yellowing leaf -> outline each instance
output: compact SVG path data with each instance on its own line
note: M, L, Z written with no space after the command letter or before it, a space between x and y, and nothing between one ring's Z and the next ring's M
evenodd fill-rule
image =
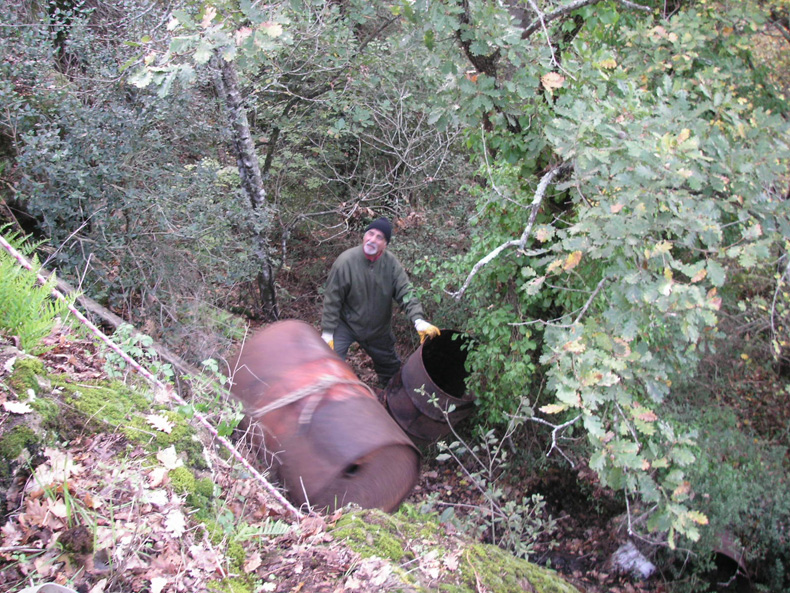
M540 227L536 233L536 237L540 242L544 242L551 238L554 232L549 229L545 227Z
M528 295L533 295L537 294L545 281L546 277L542 276L540 277L534 278L527 283L526 287L526 291Z
M23 402L13 401L3 401L3 406L6 411L10 413L17 414L26 414L32 412L32 407L28 404Z
M699 270L691 279L691 283L695 283L699 282L704 279L707 275L707 270L703 268L703 269Z
M682 143L690 137L690 130L686 128L685 128L683 129L682 129L677 138L677 140L678 144Z
M630 346L627 341L621 338L613 338L614 345L613 352L615 357L620 358L625 358L631 355L631 351Z
M159 415L150 414L145 418L149 424L156 429L169 434L171 433L174 426L174 424L164 417Z
M563 346L563 350L573 353L581 353L585 351L586 347L581 341L581 339L577 339L566 343Z
M707 516L700 512L692 510L688 512L689 518L696 523L702 525L707 525L709 522Z
M614 204L610 206L610 211L612 214L616 214L620 212L623 209L624 205L622 204Z
M275 22L269 21L261 24L259 28L266 34L270 37L275 38L281 36L283 32L283 28L280 24Z
M556 89L562 88L566 79L558 73L554 72L549 72L541 77L541 82L545 89L552 93Z
M582 251L574 251L573 253L569 254L564 263L563 264L563 271L569 271L576 267L579 263L582 257Z
M554 414L559 413L567 409L567 406L563 404L547 404L538 409L545 414Z
M563 261L562 259L558 259L553 262L549 265L547 269L547 273L551 273L559 268L563 265Z
M205 29L209 27L211 23L217 14L216 8L212 6L208 6L205 11L201 23L201 27Z
M252 29L248 27L243 27L238 29L234 34L235 41L237 45L241 45L252 33Z
M648 411L642 413L637 416L637 418L645 422L655 422L658 418L656 414L652 411Z
M665 240L658 243L652 251L651 256L661 255L670 251L672 247L672 242Z
M689 169L685 168L682 168L678 170L678 174L685 179L688 179L693 176L693 172Z
M674 498L683 498L687 496L691 489L691 485L688 481L684 481L674 490L673 495Z
M617 64L617 62L612 58L609 58L602 60L599 64L600 67L606 69L612 69L616 68Z

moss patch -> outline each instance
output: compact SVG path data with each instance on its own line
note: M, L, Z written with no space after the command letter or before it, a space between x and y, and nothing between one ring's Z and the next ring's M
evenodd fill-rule
M0 440L0 458L9 461L15 459L29 446L37 443L38 439L33 430L25 425L18 425L6 433Z
M390 561L397 566L403 566L402 578L424 591L445 591L455 593L474 593L481 588L499 593L520 593L524 591L539 593L578 593L577 589L565 581L553 571L534 565L495 546L467 542L447 534L434 517L422 518L407 506L396 515L388 515L378 510L362 510L346 513L337 521L331 532L335 539L345 543L364 558L378 557Z
M533 590L537 593L578 593L577 589L565 581L554 571L536 565L516 557L493 545L472 544L460 556L459 569L463 577L464 591L477 591L477 579L488 589L503 593L529 591Z
M15 361L13 372L8 381L11 388L21 397L25 397L28 389L31 389L37 393L42 389L38 380L46 375L43 363L40 359L32 357L20 357Z
M183 494L191 494L195 492L196 482L194 474L188 469L186 467L180 466L170 471L168 475L170 479L172 488L177 492Z
M240 577L232 577L217 581L212 581L207 584L208 591L212 593L254 593L256 586L254 581Z
M100 384L73 384L58 380L56 386L62 390L64 402L73 406L82 414L96 421L108 424L114 427L121 427L128 424L133 412L140 412L147 409L150 405L146 398L134 392L119 382L108 385Z

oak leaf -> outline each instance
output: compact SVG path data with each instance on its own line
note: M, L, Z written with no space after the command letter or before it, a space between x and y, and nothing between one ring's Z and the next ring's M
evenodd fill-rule
M556 89L562 88L565 81L565 77L555 72L549 72L541 77L541 82L545 89L552 93Z
M186 522L185 517L179 509L172 509L167 515L165 523L165 526L168 532L177 538L181 537L186 530Z
M147 422L154 428L163 432L170 434L175 424L166 418L160 415L149 414L146 418Z
M582 251L575 251L568 255L568 256L563 264L563 270L567 272L571 270L576 267L579 263L582 257Z
M567 406L563 404L547 404L538 409L545 414L554 414L559 413L565 410Z
M174 446L171 446L166 449L159 451L156 456L157 458L167 470L172 470L184 464L178 457Z

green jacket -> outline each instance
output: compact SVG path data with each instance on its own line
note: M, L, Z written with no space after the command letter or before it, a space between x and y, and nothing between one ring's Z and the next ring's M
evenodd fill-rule
M361 245L344 251L336 260L331 268L325 289L322 319L322 331L333 333L341 319L361 341L390 332L393 300L402 306L411 321L424 317L422 306L413 296L411 283L403 267L397 258L386 249L375 263L366 259Z

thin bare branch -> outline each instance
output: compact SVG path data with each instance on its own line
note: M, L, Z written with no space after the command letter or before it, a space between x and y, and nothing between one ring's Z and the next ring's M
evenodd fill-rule
M547 452L546 457L550 456L553 450L557 450L573 468L575 465L572 461L557 444L558 434L560 431L576 423L582 416L582 414L578 414L577 416L570 420L558 425L552 423L537 417L527 417L526 420L542 424L552 428L552 442L551 446Z
M585 6L597 4L605 0L575 0L575 1L561 7L550 13L546 14L537 9L534 3L530 2L537 13L535 19L528 25L524 29L521 36L527 38L539 29L544 29L549 23ZM626 0L617 0L619 4L623 5L627 8L646 12L650 12L652 8Z
M447 293L453 298L460 300L468 288L473 278L480 270L508 248L516 247L526 255L532 257L544 254L548 251L544 249L526 252L524 249L532 229L546 191L551 182L560 174L572 168L570 163L563 163L548 172L541 178L532 201L529 221L520 238L503 243L477 262L458 291Z

